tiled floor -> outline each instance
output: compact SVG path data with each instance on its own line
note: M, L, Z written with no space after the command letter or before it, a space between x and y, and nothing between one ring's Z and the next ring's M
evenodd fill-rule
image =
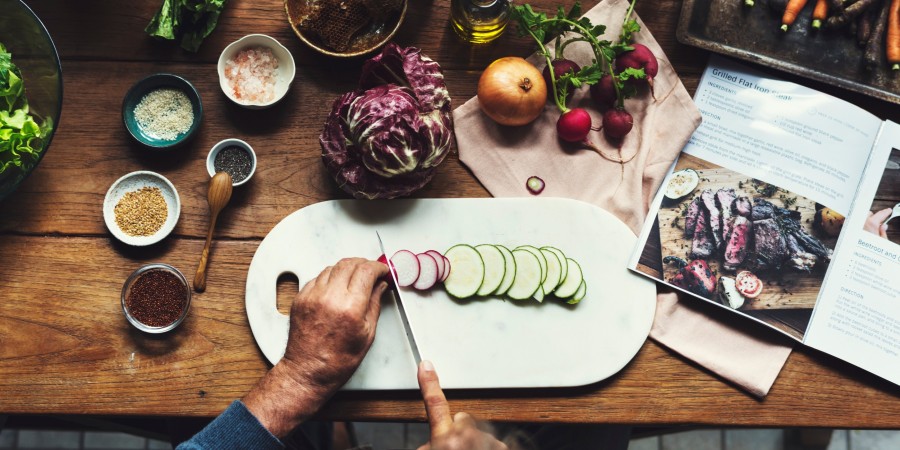
M627 450L785 450L785 431L778 429L716 429L678 432L632 440ZM122 433L90 431L56 431L12 430L8 429L0 432L0 449L55 450L126 450L171 449L169 443ZM422 424L383 423L355 423L354 427L360 443L372 445L375 450L396 449L415 449L428 438L428 427ZM900 450L900 431L862 430L834 430L828 450Z

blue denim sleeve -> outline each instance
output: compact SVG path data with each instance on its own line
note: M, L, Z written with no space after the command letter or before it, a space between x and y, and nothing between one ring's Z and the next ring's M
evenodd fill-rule
M241 450L245 449L264 450L281 450L285 448L279 440L265 429L259 421L239 400L235 400L225 411L191 439L180 444L176 450Z

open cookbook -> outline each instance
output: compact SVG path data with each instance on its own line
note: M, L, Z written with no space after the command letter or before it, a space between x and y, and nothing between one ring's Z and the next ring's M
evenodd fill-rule
M637 247L628 265L632 270L763 323L803 343L856 365L900 385L900 221L891 219L900 215L900 125L880 120L857 106L796 84L775 79L737 63L714 56L706 70L694 97L704 119L668 174L653 201Z

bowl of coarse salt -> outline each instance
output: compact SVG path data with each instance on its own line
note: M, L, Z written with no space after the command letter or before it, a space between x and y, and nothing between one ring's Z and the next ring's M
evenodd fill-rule
M198 91L189 81L177 75L165 73L157 73L138 81L127 93L123 101L122 110L124 125L133 138L145 146L154 149L164 150L174 148L188 141L199 128L203 112L202 105Z
M295 77L295 63L290 51L273 38L262 34L250 34L226 46L219 58L217 68L221 88L227 97L240 106L252 109L262 109L273 105L284 97Z

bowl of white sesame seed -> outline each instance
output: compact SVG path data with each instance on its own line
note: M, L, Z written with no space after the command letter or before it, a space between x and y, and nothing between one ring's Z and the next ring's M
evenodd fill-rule
M147 77L137 82L128 92L123 100L122 113L125 127L134 139L145 146L154 149L169 149L177 147L190 139L199 128L202 117L203 109L199 94L192 84L182 77L173 74L159 73Z

